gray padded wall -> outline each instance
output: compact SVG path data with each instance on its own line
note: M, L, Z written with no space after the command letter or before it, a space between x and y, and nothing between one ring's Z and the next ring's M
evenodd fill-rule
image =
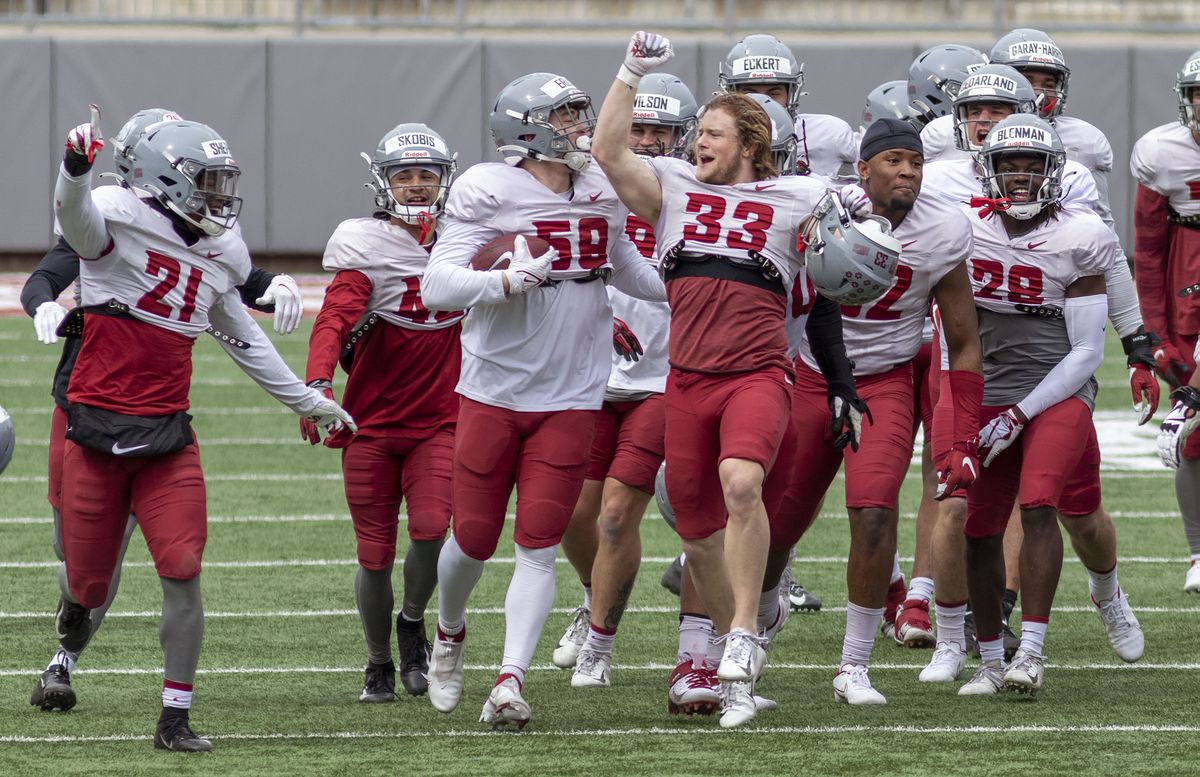
M22 40L8 39L0 49L0 103L5 107L0 113L0 147L6 148L2 190L0 194L0 250L19 251L44 251L47 247L52 224L51 193L55 174L49 161L62 147L51 127L51 44L48 38Z

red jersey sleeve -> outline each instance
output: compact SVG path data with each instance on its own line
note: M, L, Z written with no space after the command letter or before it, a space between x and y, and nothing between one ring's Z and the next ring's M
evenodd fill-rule
M1169 242L1168 199L1139 183L1137 188L1134 212L1134 267L1135 281L1143 319L1147 328L1158 333L1164 333L1168 330L1167 321L1167 308L1163 301L1168 299L1167 281Z
M332 380L342 347L347 341L354 326L366 312L373 285L369 278L363 273L355 270L344 270L338 272L326 290L321 309L316 318L310 338L309 351L305 375L306 382L317 380Z

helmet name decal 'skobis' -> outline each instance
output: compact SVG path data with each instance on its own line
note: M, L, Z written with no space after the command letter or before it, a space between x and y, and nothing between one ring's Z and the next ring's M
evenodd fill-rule
M790 72L790 66L785 66L781 57L775 56L750 56L736 60L734 74L749 74L769 71L771 75L783 72Z
M1015 80L991 73L976 73L964 80L960 91L960 95L973 89L988 88L1014 94L1018 86Z
M1029 141L1047 146L1051 144L1049 134L1042 128L1031 126L1011 126L1009 127L999 127L993 131L993 144L997 145L1013 143L1015 141Z
M1009 47L1009 58L1014 59L1030 59L1037 60L1041 58L1060 63L1065 61L1061 49L1049 41L1022 41L1013 43Z
M410 133L390 136L384 142L384 153L394 153L406 147L417 146L431 148L444 155L448 153L447 146L440 138L424 133ZM428 156L428 153L422 153L418 156Z
M636 110L646 110L664 112L676 116L681 115L681 104L678 99L664 95L638 93L635 97L634 108L636 117Z
M204 141L201 145L209 159L229 156L230 152L227 142L223 140L212 140L208 141Z

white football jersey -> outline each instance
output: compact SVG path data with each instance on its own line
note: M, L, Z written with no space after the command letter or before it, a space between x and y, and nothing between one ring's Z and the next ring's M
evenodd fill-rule
M1052 121L1053 126L1063 144L1067 158L1082 165L1093 173L1106 174L1113 170L1113 151L1107 138L1098 128L1084 120L1069 116L1057 116Z
M809 171L830 179L836 178L848 165L849 174L853 175L854 166L858 159L859 144L850 125L842 119L830 115L801 113L797 117L795 125L798 147L798 158L802 161L807 158Z
M609 285L608 293L614 316L625 322L637 337L643 349L643 355L635 363L614 352L608 387L624 393L643 391L657 393L664 393L669 370L668 355L670 309L668 303L637 299ZM626 220L626 233L631 242L618 244L618 251L635 247L638 258L657 268L658 262L654 230L646 222L631 213Z
M915 358L922 344L933 289L942 278L970 255L972 244L972 226L967 214L961 207L933 197L921 196L893 233L902 246L895 280L890 290L872 304L858 306L842 306L844 340L849 358L855 363L855 376L866 376L886 372ZM805 336L800 356L812 369L819 369Z
M969 159L973 156L968 152L960 150L955 143L953 115L947 115L938 117L924 127L920 134L926 164L938 160Z
M947 158L926 164L923 171L922 196L935 196L954 203L969 203L971 198L984 196L978 165L970 155L956 158ZM1064 166L1060 204L1064 208L1078 208L1095 213L1099 212L1099 194L1092 174L1080 163L1067 160Z
M112 240L112 250L96 260L81 261L79 282L82 304L86 306L101 304L113 298L129 306L129 313L137 319L194 338L209 327L208 311L222 295L246 281L251 268L250 256L239 232L228 230L216 237L203 236L191 247L176 233L169 218L122 186L104 186L93 189L90 196L104 218L106 228Z
M1147 133L1135 143L1130 162L1130 170L1140 184L1168 199L1170 209L1181 216L1194 216L1200 214L1200 147L1193 138L1190 130L1177 121L1159 126Z
M465 316L465 311L431 311L422 303L420 284L429 260L429 254L408 231L385 220L372 218L358 218L344 221L336 228L325 249L322 265L328 271L354 270L366 276L372 282L372 290L368 301L367 314L375 314L392 324L408 329L438 329L451 326Z

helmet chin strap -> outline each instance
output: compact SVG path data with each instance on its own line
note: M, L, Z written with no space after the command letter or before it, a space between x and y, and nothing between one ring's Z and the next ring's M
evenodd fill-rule
M417 214L416 220L419 227L418 243L423 246L427 244L427 239L434 229L435 221L433 217L426 211L422 211Z
M1012 206L1012 200L1006 197L990 198L991 197L973 196L970 200L969 204L970 208L979 208L979 219L985 219L994 212L1001 212L1008 211Z

